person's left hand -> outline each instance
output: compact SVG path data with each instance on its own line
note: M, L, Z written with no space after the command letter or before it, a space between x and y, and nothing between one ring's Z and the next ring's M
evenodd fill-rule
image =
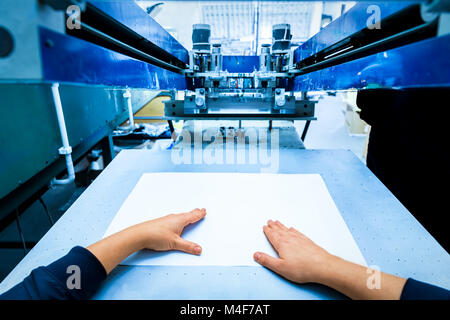
M303 234L294 228L288 228L280 222L269 220L267 226L263 226L264 233L274 249L279 254L279 259L262 252L255 252L254 257L255 261L264 266L279 274L287 279L298 283L315 282L322 278L325 273L330 270L329 266L334 258L328 252L316 244Z
M198 208L189 212L177 214L170 214L166 216L141 223L132 227L142 241L142 247L148 249L159 251L178 250L197 255L201 254L202 250L201 246L197 244L184 239L181 236L184 228L188 225L197 222L205 217L206 213L206 209L198 209Z

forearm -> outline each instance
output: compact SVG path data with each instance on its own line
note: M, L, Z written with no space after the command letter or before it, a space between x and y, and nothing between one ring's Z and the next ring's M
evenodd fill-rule
M134 226L123 230L97 242L87 247L90 252L95 255L102 264L108 274L122 261L133 253L138 251L144 248L142 237L140 236L136 226Z
M373 299L396 300L400 298L406 279L385 273L376 271L378 274L374 273L374 271L368 272L368 268L354 263L349 262L338 257L330 255L317 278L317 282L332 288L340 292L353 299L364 299L368 300ZM375 280L370 287L371 279ZM378 279L370 278L371 277L379 277Z

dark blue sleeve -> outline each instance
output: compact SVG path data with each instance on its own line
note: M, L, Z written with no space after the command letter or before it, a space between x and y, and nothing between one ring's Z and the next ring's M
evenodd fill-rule
M401 295L400 300L450 300L450 291L433 285L415 280L411 278L408 278L402 291Z
M20 283L6 292L0 295L0 299L8 300L19 299L60 299L64 300L73 299L88 299L96 292L102 281L106 278L107 274L101 262L89 251L83 247L77 246L72 249L68 254L45 267L39 267L35 269Z

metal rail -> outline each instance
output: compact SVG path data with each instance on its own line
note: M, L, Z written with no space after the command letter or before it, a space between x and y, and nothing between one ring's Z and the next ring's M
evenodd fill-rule
M308 66L298 69L297 75L304 74L325 68L334 65L348 61L357 59L363 57L365 53L369 51L388 44L400 39L425 30L435 25L436 21L434 19L433 21L417 26L388 37L350 51L345 52L341 54Z
M141 57L146 61L166 69L177 73L182 74L184 69L174 65L168 63L152 56L137 49L100 31L78 20L75 21L80 24L81 28L90 33L100 38L124 49L132 53Z

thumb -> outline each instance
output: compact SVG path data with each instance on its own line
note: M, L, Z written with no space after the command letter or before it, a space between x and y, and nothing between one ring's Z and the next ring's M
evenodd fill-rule
M282 260L278 258L275 258L271 256L261 252L255 252L254 257L255 261L265 267L275 272L279 273L280 271Z
M192 254L199 255L201 254L202 250L201 246L193 242L191 242L180 237L180 238L177 239L175 243L175 250L179 250L184 252Z

